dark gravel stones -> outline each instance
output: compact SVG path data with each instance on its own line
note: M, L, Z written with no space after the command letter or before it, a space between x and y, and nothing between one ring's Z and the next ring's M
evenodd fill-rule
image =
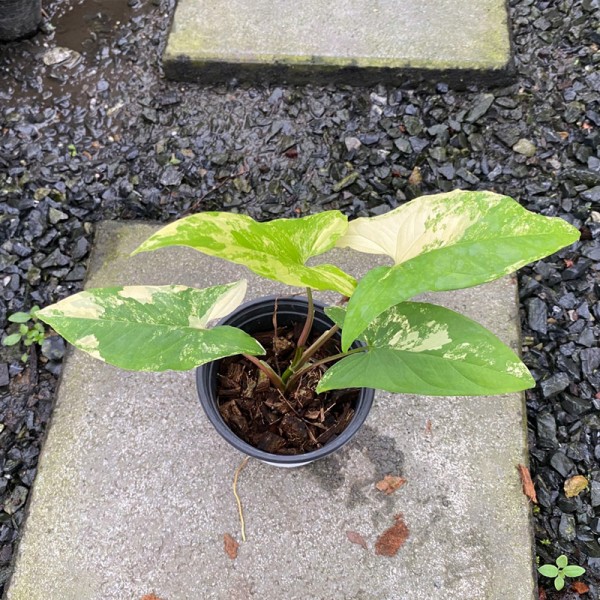
M66 346L64 340L60 336L52 335L45 338L41 345L41 353L47 358L52 361L56 361L62 359L66 350Z
M529 327L533 330L542 333L547 333L547 324L548 312L546 304L542 299L536 297L530 299L525 302L527 309L527 316Z
M570 382L570 377L565 373L559 372L540 382L540 387L545 398L551 397L567 388Z

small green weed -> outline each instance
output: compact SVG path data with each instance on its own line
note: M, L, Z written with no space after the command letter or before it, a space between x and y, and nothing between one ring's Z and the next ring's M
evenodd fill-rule
M44 340L46 332L43 323L37 320L36 313L41 309L37 306L33 306L29 312L17 312L9 316L8 321L19 324L18 331L7 336L1 343L5 346L14 346L22 341L24 346L28 347L35 343L40 344ZM28 357L27 352L21 355L22 362L27 362Z
M544 576L550 578L554 578L554 585L557 591L562 590L565 584L565 577L578 577L585 573L585 569L579 566L573 565L569 565L567 556L561 554L556 560L556 566L551 564L546 564L538 568L538 572Z

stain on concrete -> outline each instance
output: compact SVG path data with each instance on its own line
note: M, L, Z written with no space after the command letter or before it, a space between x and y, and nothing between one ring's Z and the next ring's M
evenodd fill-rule
M344 448L342 451L310 464L306 468L307 470L321 488L329 493L339 489L345 484L346 478L342 470L342 468L345 462L342 457L346 454Z

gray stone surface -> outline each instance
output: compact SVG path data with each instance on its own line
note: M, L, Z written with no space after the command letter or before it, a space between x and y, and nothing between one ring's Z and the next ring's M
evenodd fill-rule
M499 73L506 69L511 57L505 0L380 0L376 2L361 0L347 0L343 4L313 0L294 2L285 0L179 0L163 59L166 75L175 78L205 80L226 79L233 76L245 78L282 78L304 81L335 77L353 83L396 78L413 70L438 73L449 70L467 70L472 73L491 70Z
M230 484L242 457L213 431L197 404L193 373L142 374L121 371L75 351L68 356L48 437L42 453L29 514L7 598L13 600L138 600L152 592L163 600L449 600L532 600L534 587L529 507L521 491L516 465L526 460L523 402L519 393L495 398L428 398L378 393L373 410L360 434L337 455L295 470L278 469L252 460L240 476L239 491L244 506L248 539L233 562L223 551L223 534L227 532L240 541L238 515ZM185 249L170 249L128 258L129 253L156 228L145 224L103 223L92 262L88 287L112 284L186 284L200 287L248 277L249 297L289 291L277 283L261 281L241 268ZM439 294L436 299L481 321L514 347L517 343L515 281L507 279L461 293ZM402 513L411 535L395 558L374 555L374 541ZM341 266L357 275L375 263L373 257L338 250ZM373 487L386 474L404 475L408 483L388 497ZM347 540L346 531L360 532L368 543L368 550Z

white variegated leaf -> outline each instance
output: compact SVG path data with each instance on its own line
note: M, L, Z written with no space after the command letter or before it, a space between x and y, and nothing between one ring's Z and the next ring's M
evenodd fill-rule
M458 190L450 193L427 196L416 199L386 214L371 218L360 218L350 223L346 234L337 241L337 246L353 248L360 251L386 255L393 259L395 266L374 268L360 282L348 305L348 313L342 343L342 348L347 349L352 342L376 316L391 306L424 292L460 289L491 281L552 253L576 241L579 236L579 231L562 219L545 217L527 211L511 198L490 192L471 192Z
M242 302L246 289L246 281L200 289L181 286L129 286L91 289L69 297L38 312L37 316L75 346L96 358L125 369L143 371L186 370L222 357L243 353L253 355L264 355L264 349L255 339L239 329L223 326L207 329L208 322L228 314Z
M363 333L367 346L364 352L353 354L339 361L326 371L319 384L318 391L356 387L371 387L392 392L444 396L492 395L517 391L532 387L535 383L527 369L514 352L489 331L477 323L449 309L427 303L405 302L390 308L378 316ZM344 324L343 309L326 312L337 324Z
M257 222L249 216L222 212L208 212L191 215L166 226L147 239L133 254L176 245L190 247L209 255L225 259L245 266L259 275L291 285L323 290L335 290L348 296L355 290L356 280L333 265L306 266L306 261L312 257L317 256L332 248L337 240L347 229L347 217L338 211L328 211L296 219L279 219L263 223Z

